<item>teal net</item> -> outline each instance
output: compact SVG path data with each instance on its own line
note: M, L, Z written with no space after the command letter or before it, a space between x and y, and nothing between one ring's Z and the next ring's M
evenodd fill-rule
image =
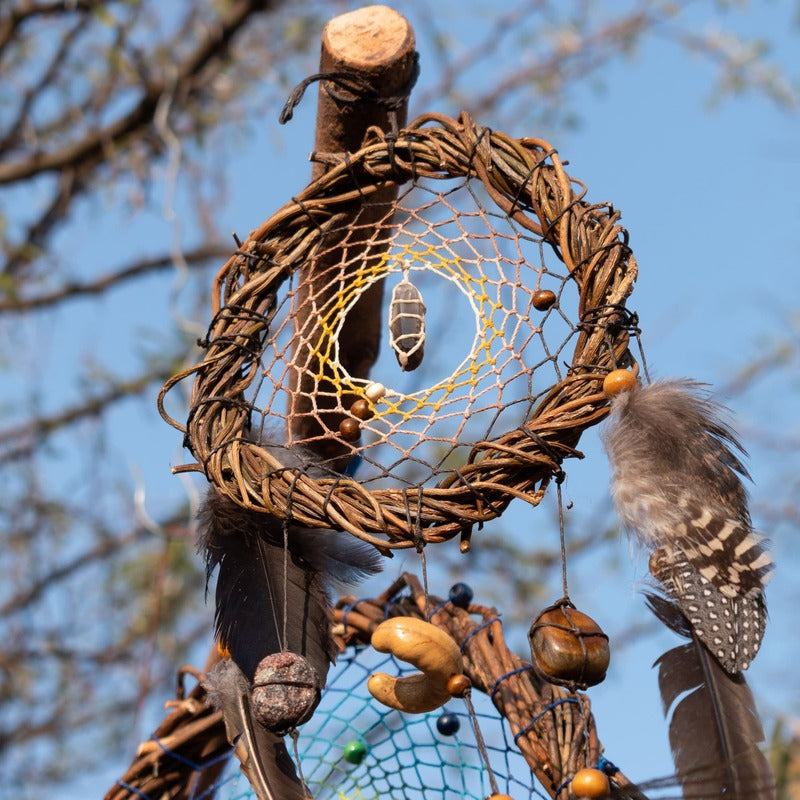
M298 747L304 779L315 800L483 800L494 791L479 752L473 727L464 701L455 699L432 713L409 715L388 708L375 701L367 690L367 679L375 670L399 676L414 671L409 665L366 647L350 647L332 669L322 699L312 719L300 728ZM473 691L473 704L499 791L520 800L547 797L537 786L528 766L514 742L507 725L486 695ZM216 788L215 796L224 800L244 800L255 796L234 760Z

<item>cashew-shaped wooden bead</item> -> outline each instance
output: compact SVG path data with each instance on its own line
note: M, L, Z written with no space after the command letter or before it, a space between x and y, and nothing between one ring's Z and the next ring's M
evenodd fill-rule
M395 617L381 623L372 634L372 645L377 651L390 653L399 659L411 663L423 672L399 678L376 672L368 681L368 689L376 699L388 706L409 713L420 713L438 708L450 699L451 695L446 688L449 679L463 672L462 658L458 646L450 636L432 624L413 617Z
M378 671L369 677L367 684L368 689L374 698L386 706L411 714L424 713L435 710L451 699L451 694L436 687L424 673L417 673L399 678Z

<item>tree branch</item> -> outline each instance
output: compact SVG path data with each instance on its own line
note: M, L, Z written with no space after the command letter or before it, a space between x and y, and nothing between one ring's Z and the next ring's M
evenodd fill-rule
M140 260L128 266L101 276L91 281L79 283L66 283L58 289L36 296L24 298L12 297L0 301L0 313L19 313L47 308L64 301L87 296L98 295L129 280L170 268L174 265L174 259L171 253L159 256ZM231 248L220 245L207 244L181 254L189 267L198 267L208 260L226 258L230 255Z
M192 81L208 63L223 54L234 35L242 28L252 14L272 7L277 0L236 0L217 27L210 29L206 37L184 61L178 64L174 84L166 76L146 83L139 101L131 110L103 128L86 136L82 131L79 139L52 152L37 152L15 161L0 166L0 184L11 184L45 172L59 171L69 167L80 170L90 168L103 159L108 148L114 148L127 138L139 135L151 125L160 97L174 88L175 93L184 97L192 95Z
M62 0L51 0L47 2L32 2L30 0L11 10L9 14L0 20L0 55L5 47L14 37L21 25L36 17L78 13L85 14L100 6L108 5L111 0L73 0L67 3Z
M24 425L15 425L0 431L0 449L0 464L18 460L30 454L41 441L54 432L80 420L97 417L115 402L143 392L154 383L162 384L173 372L172 366L165 366L160 368L152 369L133 379L114 383L107 390L88 399L84 403L67 408L51 416L37 418Z

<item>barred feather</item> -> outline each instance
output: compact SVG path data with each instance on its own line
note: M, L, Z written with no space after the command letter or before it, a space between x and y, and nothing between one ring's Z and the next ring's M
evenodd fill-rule
M761 749L765 737L752 694L742 673L730 675L709 655L706 646L700 643L691 623L673 602L656 594L646 594L647 603L656 616L669 628L689 641L664 653L657 661L659 684L665 716L669 718L669 737L678 779L683 788L684 797L735 800L775 800L775 782L768 763Z
M710 397L700 384L687 380L671 380L623 391L611 399L612 412L603 438L612 468L612 496L625 527L650 551L659 550L655 575L691 622L696 633L729 673L735 673L747 667L759 648L766 620L763 592L774 568L761 536L753 531L742 477L749 477L740 457L745 454L732 430L723 420L724 409Z

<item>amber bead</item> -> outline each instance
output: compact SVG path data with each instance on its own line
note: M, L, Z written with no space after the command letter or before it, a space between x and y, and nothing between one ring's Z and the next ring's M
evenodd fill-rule
M616 369L607 374L603 382L603 392L609 399L624 391L628 391L634 387L636 383L636 377L631 371L624 369Z
M530 627L529 638L533 665L539 674L549 682L574 688L583 688L600 683L604 678L610 662L610 653L607 636L594 620L568 604L558 604L543 611Z
M465 674L459 674L451 677L447 682L447 691L454 697L463 697L471 688L471 681Z
M574 796L580 800L595 800L606 797L610 791L610 783L608 778L601 770L593 768L585 768L577 772L574 776L571 783L571 789Z

